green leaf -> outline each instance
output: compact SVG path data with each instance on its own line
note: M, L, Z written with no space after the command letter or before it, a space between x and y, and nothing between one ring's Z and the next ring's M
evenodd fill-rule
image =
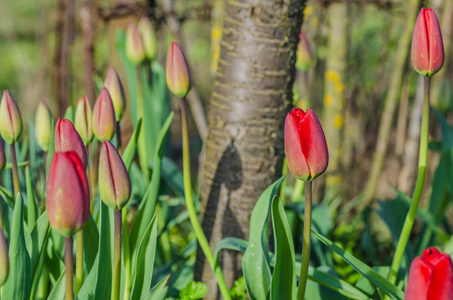
M112 282L112 251L112 234L111 230L113 227L113 218L112 218L108 207L101 201L101 226L100 230L99 253L98 270L95 289L95 299L110 299Z
M282 177L265 190L256 203L251 216L250 226L249 243L242 260L243 272L247 287L248 293L251 299L263 300L267 299L271 283L271 274L269 262L268 236L269 224L269 214L271 207L271 203L273 196L277 194L279 188L285 177Z
M65 272L62 272L60 276L56 282L54 286L47 299L48 300L58 300L65 299L65 286L66 288L65 281Z
M157 240L157 212L153 218L146 231L140 243L135 259L135 264L133 267L134 271L132 295L132 299L139 299L146 295L146 293L150 290L152 281L153 274Z
M352 255L348 253L343 249L338 246L328 239L320 234L312 230L313 235L326 245L333 251L341 257L351 266L358 272L364 276L390 296L395 299L402 300L404 297L404 293L394 285L381 276L374 270Z
M208 290L207 285L201 282L190 281L180 292L180 299L183 300L191 300L202 299L206 294Z
M2 289L2 299L28 299L31 285L31 275L30 258L26 246L24 233L23 210L23 202L21 194L18 192L16 199L12 221L9 251L9 255L10 269L8 278Z
M154 160L154 167L151 181L148 187L144 197L140 205L132 226L130 238L131 251L137 251L136 246L138 242L138 238L143 236L155 212L155 208L157 201L159 190L161 173L163 149L164 142L173 119L174 114L172 112L168 117L160 132Z
M14 209L15 205L15 201L14 200L13 195L9 190L2 186L0 186L0 195L10 207Z
M166 296L168 288L166 285L168 281L169 277L169 275L168 275L157 284L153 288L152 290L148 292L148 294L141 300L164 300Z
M137 147L138 138L140 134L142 123L142 119L139 119L135 129L124 152L122 158L127 169L129 173L129 171L133 161Z
M31 163L28 161L21 161L23 162L18 162L17 164L18 168L23 167L25 167L29 165ZM4 169L6 170L7 169L12 169L12 165L11 163L7 163Z
M98 274L99 262L99 252L94 262L93 267L92 267L79 292L76 297L76 299L83 300L94 299L94 295L96 287L97 282L96 279Z
M35 224L38 217L38 208L33 192L33 185L31 179L30 173L30 169L27 167L25 171L26 179L26 183L27 201L28 199L27 208L27 224L29 231L30 232L31 232Z
M92 215L90 215L89 219L83 228L83 243L84 253L83 257L84 261L84 268L88 273L94 265L97 255L100 244L95 241L99 241L99 234L98 229Z
M272 221L275 245L275 254L276 260L271 282L271 299L295 299L296 295L296 277L294 264L295 260L295 254L292 235L284 208L278 196L275 196L272 202Z
M247 248L248 244L248 242L242 239L233 237L227 237L223 239L217 244L216 249L214 253L214 266L217 267L219 263L219 259L220 251L224 249L232 250L241 252L245 252Z

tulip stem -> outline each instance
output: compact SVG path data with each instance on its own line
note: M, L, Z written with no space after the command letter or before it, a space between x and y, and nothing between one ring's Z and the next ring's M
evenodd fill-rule
M422 118L419 154L418 172L415 189L410 208L405 220L403 227L395 252L392 263L390 272L388 276L389 281L394 284L396 280L398 272L405 249L413 226L416 214L422 194L425 179L427 162L428 145L429 113L430 91L430 77L425 77L424 85L424 100Z
M113 283L111 299L114 300L120 300L121 268L121 257L122 235L122 210L114 210L114 224L115 228L114 247L113 275Z
M73 273L74 269L73 262L73 241L72 237L65 237L65 261L66 275L65 273L66 281L66 294L65 299L68 300L72 300L74 299L73 288Z
M12 165L13 181L14 189L14 193L16 197L19 192L20 192L20 188L17 163L15 148L14 144L10 144L10 149Z
M116 127L117 145L117 149L120 155L122 155L122 138L120 125L120 121L116 121Z
M76 273L75 286L75 294L77 295L82 285L83 277L83 229L82 229L77 232L76 237L77 246L76 253L76 270L75 275Z
M304 215L303 234L303 238L302 255L300 275L299 280L299 284L297 294L297 300L303 300L305 294L306 286L308 275L308 271L310 255L310 248L311 226L312 190L312 181L306 181L305 184L305 208Z
M190 152L189 148L188 125L187 116L186 99L182 97L180 102L181 108L182 131L183 149L183 165L184 191L186 200L186 204L190 220L194 230L196 237L205 256L210 266L214 272L219 287L224 300L230 300L231 297L220 266L214 266L214 258L208 242L200 224L198 218L194 205L192 195L191 177L190 170Z
M123 256L125 275L125 285L123 299L128 299L130 298L131 288L131 266L130 247L128 227L127 220L127 210L126 205L122 210L122 230L123 246L124 250L123 252Z

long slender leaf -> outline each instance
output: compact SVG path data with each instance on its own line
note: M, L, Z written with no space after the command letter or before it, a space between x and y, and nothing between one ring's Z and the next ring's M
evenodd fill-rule
M111 294L112 276L112 255L111 250L112 246L112 237L111 228L113 228L113 221L108 208L102 201L101 206L101 225L100 234L99 249L101 249L99 252L98 270L96 282L95 293L95 299L109 299Z
M139 119L135 129L125 150L123 154L122 158L127 169L129 173L129 171L133 161L137 147L138 139L141 131L142 123L142 119Z
M30 173L30 169L27 167L25 171L26 176L26 181L27 203L27 224L29 231L30 232L31 232L38 218L38 207L34 197L32 180L31 179Z
M58 279L55 284L47 299L48 300L60 300L65 298L65 272L63 272Z
M2 197L9 206L14 209L15 205L15 201L14 200L13 195L9 190L2 186L0 186L0 197Z

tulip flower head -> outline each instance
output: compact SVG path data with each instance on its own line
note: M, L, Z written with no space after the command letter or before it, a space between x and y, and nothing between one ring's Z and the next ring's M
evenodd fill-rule
M172 42L168 51L166 62L166 79L168 87L172 93L181 98L185 97L191 89L192 85L190 71L189 67L184 54L176 42Z
M453 299L453 267L451 257L447 254L441 253L435 248L428 248L423 252L421 257L416 257L412 262L410 267L405 296L404 300L449 300Z
M82 140L82 139L72 123L72 122L66 119L58 119L55 128L54 138L55 150L57 152L61 152L74 151L78 156L85 169L88 163L88 159L86 149Z
M125 94L123 86L117 73L115 68L111 67L108 73L105 81L105 85L110 95L113 105L116 117L116 121L120 121L124 113L126 107Z
M36 112L35 119L35 131L37 142L42 151L47 152L51 141L52 131L52 116L48 107L43 100L38 105Z
M6 162L6 157L4 149L3 143L0 139L0 174L2 170L3 171L6 166L7 160Z
M437 17L434 11L430 8L422 8L422 9L418 16L415 26L412 39L411 56L411 60L415 70L423 76L429 77L438 72L442 68L444 61L444 49L442 35Z
M123 208L129 200L131 193L131 185L129 175L122 159L115 147L108 141L105 140L100 151L99 162L99 173L98 177L99 191L101 198L106 205L116 210Z
M3 230L0 230L0 287L3 285L8 277L9 271L9 254L8 245L3 233Z
M74 126L77 131L82 139L85 146L87 146L92 140L94 136L92 128L92 109L87 96L84 96L78 100L75 113Z
M141 39L143 43L144 50L148 60L152 61L155 57L157 53L157 40L155 32L153 27L150 21L147 17L142 17L139 22L138 27L139 32L141 36Z
M0 133L4 140L9 144L13 144L18 140L21 135L22 131L22 121L20 112L18 107L16 103L11 95L8 90L4 90L3 93L0 105Z
M95 135L101 142L105 140L111 140L115 134L116 126L116 121L115 112L112 100L109 91L104 87L101 91L94 106L93 111L92 123L93 125L93 131Z
M145 59L145 54L141 38L136 23L130 23L127 29L126 34L126 56L133 64L138 65Z
M295 108L287 116L285 122L285 138L284 136L286 156L289 169L294 176L299 179L305 181L310 181L324 173L327 167L329 158L327 145L324 133L320 123L313 111L309 109L305 112L301 109Z
M67 152L55 152L50 166L47 184L47 191L46 206L50 224L53 229L59 232L66 237L70 237L83 227L88 220L90 213L90 195L87 177L84 166L77 153L73 151Z

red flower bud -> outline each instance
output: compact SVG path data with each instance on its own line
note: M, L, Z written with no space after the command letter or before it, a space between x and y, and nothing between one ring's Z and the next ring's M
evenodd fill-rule
M115 68L111 67L107 75L105 82L105 86L110 94L114 109L116 118L116 121L120 121L124 113L126 107L125 94L123 86L117 73Z
M104 87L101 91L94 106L92 123L93 125L93 131L96 136L101 142L105 140L111 140L115 133L116 127L116 123L115 112L110 94L108 90Z
M152 61L155 57L157 53L158 48L157 50L158 43L154 29L150 21L147 17L142 17L139 22L138 27L139 32L141 36L141 39L143 43L144 50L148 59L148 60Z
M405 297L404 299L409 300L449 300L453 299L453 267L451 257L447 254L441 253L435 248L428 248L423 252L421 257L416 257L412 262L410 267L406 290Z
M0 287L3 285L8 277L9 273L9 254L8 245L2 230L0 230Z
M94 135L92 128L92 111L91 106L86 95L78 100L75 113L74 125L76 129L83 141L86 147L92 140Z
M18 140L21 135L22 131L22 124L21 115L18 107L16 103L11 95L8 90L4 90L3 93L0 105L0 133L4 140L9 144L13 144Z
M327 145L323 131L320 123L313 111L309 109L304 113L303 109L296 108L287 115L285 123L285 148L287 161L289 169L294 176L299 179L305 181L310 181L323 174L327 167L329 158Z
M90 196L87 177L84 166L75 151L67 152L55 152L50 166L47 184L47 193L46 204L49 222L53 229L68 237L74 235L88 220L90 213Z
M442 35L437 17L434 11L430 8L422 8L422 9L418 16L415 26L412 39L411 56L411 60L415 70L422 75L427 77L431 76L437 72L442 68L444 61L444 49Z
M100 151L99 162L98 182L99 186L99 191L101 198L107 206L117 210L123 208L129 200L131 193L131 185L129 175L122 159L115 147L108 141L105 140Z
M7 160L6 162L6 157L4 149L3 143L0 139L0 172L3 171L6 166Z
M41 101L38 106L36 111L35 120L35 131L37 142L41 150L47 152L51 141L52 129L52 117L49 109L45 102Z
M88 160L85 146L80 136L71 121L64 119L58 119L55 128L54 138L55 150L57 152L61 152L74 151L78 156L85 169L87 166Z
M130 23L127 29L126 36L126 56L133 64L137 65L141 63L145 58L145 54L141 38L136 23Z
M172 42L169 48L166 61L166 79L168 87L172 93L179 97L185 97L190 90L192 86L191 79L190 70L184 54L176 42Z

